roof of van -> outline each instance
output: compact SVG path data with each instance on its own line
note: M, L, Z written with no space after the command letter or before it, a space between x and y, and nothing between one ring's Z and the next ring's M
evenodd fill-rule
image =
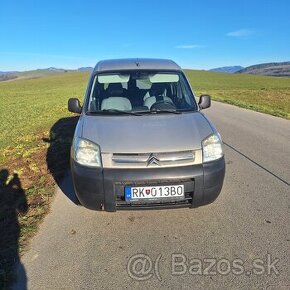
M94 72L117 71L120 70L174 70L180 71L181 67L177 65L174 61L165 59L155 59L137 58L133 58L131 59L119 59L105 60L99 61L96 65L94 69Z

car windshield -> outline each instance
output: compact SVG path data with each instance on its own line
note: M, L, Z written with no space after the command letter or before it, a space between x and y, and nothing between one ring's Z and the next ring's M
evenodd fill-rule
M142 113L176 113L184 111L193 111L197 110L197 105L190 88L183 74L178 72L135 71L127 71L129 72L104 73L96 75L93 81L92 87L87 104L86 113L107 114L133 114L137 112Z

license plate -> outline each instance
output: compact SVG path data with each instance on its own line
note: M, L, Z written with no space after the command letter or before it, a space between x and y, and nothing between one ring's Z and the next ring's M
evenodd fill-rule
M184 198L184 185L171 185L167 186L154 186L140 187L136 187L126 186L125 189L125 199L126 201L143 200L147 200L154 199L152 200L161 199L176 199Z

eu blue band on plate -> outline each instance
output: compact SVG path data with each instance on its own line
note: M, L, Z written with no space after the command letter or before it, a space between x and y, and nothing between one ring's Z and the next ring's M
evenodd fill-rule
M125 187L125 197L126 201L127 199L131 199L131 187Z

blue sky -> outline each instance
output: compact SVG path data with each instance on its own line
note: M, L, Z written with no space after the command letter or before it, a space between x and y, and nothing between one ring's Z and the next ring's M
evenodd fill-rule
M24 70L54 66L54 67L75 68L82 66L93 66L99 59L130 57L146 57L171 58L186 68L207 69L220 66L235 65L241 65L245 66L258 63L290 60L290 1L286 0L237 0L233 1L185 0L174 1L168 0L148 0L144 1L132 0L113 1L65 0L34 1L30 0L17 1L1 1L0 8L0 71L11 70Z

